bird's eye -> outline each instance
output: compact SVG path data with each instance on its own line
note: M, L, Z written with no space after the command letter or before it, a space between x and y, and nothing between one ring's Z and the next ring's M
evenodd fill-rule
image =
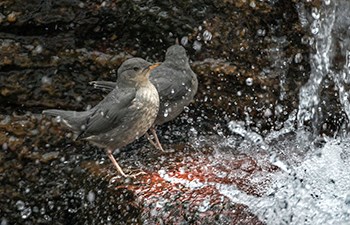
M138 71L140 69L138 67L134 67L133 69L134 71Z

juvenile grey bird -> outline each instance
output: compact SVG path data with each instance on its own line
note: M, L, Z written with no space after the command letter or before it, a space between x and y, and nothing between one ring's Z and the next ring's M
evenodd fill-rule
M153 125L158 113L159 107L159 96L157 90L149 80L150 73L158 64L152 65L146 61L140 58L133 58L124 62L118 70L118 76L117 80L114 84L114 89L98 104L90 110L81 112L58 110L44 110L43 114L60 117L62 123L75 132L79 138L85 139L98 146L106 148L106 153L116 168L123 176L127 176L114 158L112 152L130 143L146 133L149 128Z
M150 79L151 83L156 87L160 98L160 106L158 114L154 124L150 129L155 139L156 143L155 143L149 138L150 142L158 148L164 151L160 143L155 130L155 125L161 125L176 118L184 109L185 106L188 106L193 99L198 89L198 82L197 77L190 67L188 58L186 54L186 50L180 45L176 44L168 48L165 57L165 61L158 67L151 72ZM90 83L96 88L111 90L116 86L116 82L102 81L94 81Z

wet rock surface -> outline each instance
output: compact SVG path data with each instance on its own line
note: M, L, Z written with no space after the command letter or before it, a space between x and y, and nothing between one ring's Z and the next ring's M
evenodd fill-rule
M224 157L218 159L213 146L197 144L194 140L205 140L215 133L225 137L227 121L236 119L250 121L247 125L261 131L280 128L279 122L285 120L288 113L297 107L299 87L306 81L309 69L307 44L302 42L309 36L300 26L294 2L285 0L277 1L180 1L176 2L152 1L24 1L8 0L0 2L0 143L2 147L0 158L0 213L5 224L68 224L141 224L210 224L214 221L220 224L262 224L249 210L246 206L232 203L218 191L217 185L232 185L249 194L260 195L265 183L253 183L254 179L261 171L272 173L276 168L260 160L258 155L253 157L237 153L232 149L222 149ZM115 70L125 59L135 56L143 57L151 61L162 61L166 48L174 43L176 38L185 46L190 57L193 70L198 74L199 88L195 101L178 119L160 128L162 142L169 152L161 153L154 149L143 139L125 148L117 156L123 166L129 171L140 168L147 173L135 179L126 180L119 177L113 178L115 173L103 151L81 141L74 142L71 133L67 132L54 120L43 118L39 115L43 108L56 108L82 110L97 103L104 94L87 84L94 80L116 80Z
M192 143L186 144L182 142L165 145L167 152L163 153L153 149L145 139L141 140L117 154L120 163L129 173L145 172L135 178L123 178L118 175L102 150L94 147L84 142L73 142L70 138L70 134L64 133L55 121L44 119L37 115L28 115L20 117L12 117L10 122L5 124L2 119L1 131L7 130L12 135L17 135L14 141L3 144L3 150L0 155L1 171L0 180L2 184L0 191L2 220L10 223L31 224L66 224L72 222L76 224L84 223L103 224L107 223L116 224L153 224L160 223L171 224L175 223L186 224L211 224L215 222L222 224L262 224L244 205L232 203L219 191L220 187L225 185L236 188L252 195L260 195L264 185L270 181L261 176L261 172L273 172L278 168L259 159L240 153L235 153L233 149L216 148L216 151L201 138ZM12 129L18 124L22 124L35 118L36 127L46 127L46 130L37 130L36 135L43 136L42 141L36 143L37 139L20 132L20 129ZM258 182L254 182L254 177L261 177ZM219 150L220 154L214 152ZM27 126L22 129L27 130Z
M306 33L300 26L294 3L290 1L263 2L223 1L174 2L170 4L160 1L130 1L126 2L114 1L89 1L85 2L73 1L29 1L25 4L21 1L4 1L2 13L4 18L0 24L0 67L0 103L5 106L21 107L37 112L44 108L56 108L83 109L89 104L94 105L102 96L87 84L93 80L116 80L115 71L123 60L132 56L140 56L152 61L163 61L165 49L175 42L176 37L186 47L192 61L192 67L199 76L200 86L195 106L199 109L196 116L203 110L212 121L223 117L234 118L244 118L247 112L255 122L264 128L274 127L274 120L284 120L286 115L281 115L281 111L289 112L296 107L298 88L308 78L304 75L309 69L307 63L308 53L301 39ZM266 110L271 112L270 121L265 120ZM285 66L289 68L288 74L283 74ZM279 10L285 7L291 8L286 12ZM286 94L280 100L281 92ZM271 109L271 105L281 107Z

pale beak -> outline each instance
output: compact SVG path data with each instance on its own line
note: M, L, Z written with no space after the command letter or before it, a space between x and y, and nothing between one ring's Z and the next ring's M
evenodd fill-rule
M159 64L161 63L156 63L148 67L150 71L151 70L152 70L161 65Z

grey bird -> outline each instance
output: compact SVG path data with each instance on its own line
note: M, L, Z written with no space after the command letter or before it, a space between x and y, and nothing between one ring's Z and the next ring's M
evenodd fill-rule
M156 143L152 141L147 133L146 134L150 142L156 147L164 151L160 143L155 130L155 125L161 125L176 118L184 109L185 106L188 106L193 99L198 89L198 82L196 74L192 70L189 64L189 60L185 50L181 45L175 44L167 49L164 62L158 67L151 72L150 79L151 83L156 87L160 98L160 106L158 114L154 124L150 129L155 139ZM102 81L94 81L90 83L96 88L108 90L112 90L116 86L116 82Z
M85 139L97 146L105 148L108 156L121 175L127 176L117 162L112 153L116 149L118 149L132 142L146 133L149 128L153 125L158 113L159 107L159 96L157 91L153 84L149 81L150 72L160 64L152 65L148 62L140 58L133 58L125 61L119 68L117 81L114 84L114 89L98 104L90 110L80 112L59 110L44 110L42 114L53 116L58 116L63 123L66 126L77 134L78 138Z

